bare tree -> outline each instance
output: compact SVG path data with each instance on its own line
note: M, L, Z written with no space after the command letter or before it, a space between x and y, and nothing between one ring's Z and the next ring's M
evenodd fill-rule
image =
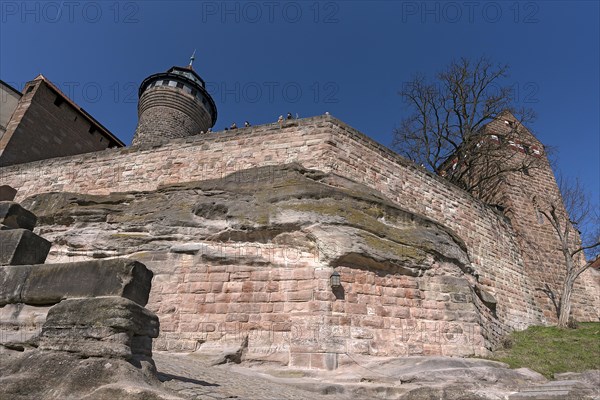
M596 207L592 205L587 194L578 179L571 181L560 176L558 181L565 212L561 206L561 198L546 199L534 198L534 203L539 212L549 221L559 240L560 248L564 257L565 275L557 305L558 321L558 327L567 327L571 310L571 298L574 284L578 277L594 263L598 261L600 250L600 216Z
M418 75L410 82L404 85L400 93L409 110L409 115L401 121L400 125L394 132L393 146L400 154L433 171L439 172L455 160L460 161L460 168L455 168L446 178L465 190L482 194L488 192L490 185L495 186L503 175L508 171L522 172L534 167L539 159L528 157L517 157L514 152L507 152L493 140L482 140L485 126L492 121L496 120L508 111L518 120L512 127L514 134L525 123L532 121L535 117L534 111L526 108L517 109L513 104L512 87L503 84L508 75L509 66L496 64L484 57L474 61L464 58L453 62L437 75L435 81L429 82L423 75Z

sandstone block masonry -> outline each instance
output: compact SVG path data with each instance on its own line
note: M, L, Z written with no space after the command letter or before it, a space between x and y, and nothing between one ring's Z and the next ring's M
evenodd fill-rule
M502 334L506 329L520 329L532 324L543 324L553 321L554 316L544 311L546 304L540 304L536 295L542 283L537 275L530 273L536 266L526 267L526 248L521 247L513 223L467 193L404 159L329 115L288 122L282 126L271 124L224 133L173 140L161 145L108 150L84 155L48 160L0 169L0 184L9 184L19 188L19 200L39 193L56 191L95 194L105 194L135 190L152 191L163 185L219 178L254 167L266 167L296 162L305 167L335 173L361 183L381 193L405 210L424 216L452 230L465 245L477 286L497 300L494 310L498 324L485 325L491 332L484 332L483 336L489 338ZM582 275L575 306L581 320L594 320L598 319L599 300L595 270ZM210 267L210 271L198 271L202 276L188 285L231 284L231 271ZM166 276L161 290L173 290L185 297L186 291L213 290L188 287L179 283L188 284L184 274L193 272L184 269L172 276ZM356 305L346 304L342 313L374 313L358 300ZM248 316L244 309L237 313L228 310L227 318L241 319L223 322L240 323ZM309 294L298 287L292 301L308 301ZM157 312L168 328L170 311L165 309ZM376 291L385 287L373 278L365 276ZM314 274L308 270L290 272L290 282L297 282L296 273ZM183 336L175 331L181 327L179 323L170 334L178 341ZM194 313L211 313L213 304L204 309L194 309ZM168 348L169 336L158 341ZM385 324L381 319L373 318L372 324ZM412 287L395 287L411 293ZM433 311L438 306L432 302L428 303ZM315 363L326 362L316 358Z
M142 143L159 143L175 138L180 138L198 134L209 129L212 125L211 115L206 110L201 101L190 94L184 93L175 88L158 86L147 90L141 97L138 109L139 120L133 144Z

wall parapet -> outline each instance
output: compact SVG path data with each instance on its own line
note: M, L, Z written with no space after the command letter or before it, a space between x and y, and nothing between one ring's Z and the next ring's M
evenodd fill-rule
M375 151L388 160L402 167L409 168L426 175L437 183L443 185L450 190L468 197L473 201L480 203L482 207L487 207L484 203L467 192L444 179L396 153L392 150L338 119L329 115L320 115L296 120L285 120L281 126L278 122L243 128L239 128L233 131L223 131L215 132L211 135L196 135L184 138L166 139L161 142L139 144L123 148L109 148L95 152L36 161L10 166L0 167L0 182L6 182L13 181L15 176L32 173L43 173L52 165L75 165L110 159L117 159L121 156L130 155L142 152L157 151L197 145L201 145L202 150L206 150L206 146L211 144L235 142L256 139L266 135L278 135L284 129L320 126L327 122L342 129L348 137L362 144L370 150ZM37 188L31 194L53 191L51 188L44 190ZM20 190L19 195L19 200L31 195Z

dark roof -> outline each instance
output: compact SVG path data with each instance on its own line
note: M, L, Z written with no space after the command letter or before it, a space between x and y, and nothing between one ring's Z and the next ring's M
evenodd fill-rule
M192 80L196 81L203 87L205 87L205 83L204 81L196 72L191 66L183 67L173 66L167 71L168 73L183 74L189 78L189 75L192 75Z

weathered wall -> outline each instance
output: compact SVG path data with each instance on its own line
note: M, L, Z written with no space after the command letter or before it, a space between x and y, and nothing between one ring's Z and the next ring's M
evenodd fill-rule
M515 117L507 113L502 117L487 124L485 128L487 134L493 134L503 139L502 151L505 168L511 168L497 183L493 182L488 190L493 195L485 194L488 202L502 206L504 214L509 218L515 234L515 240L522 252L524 260L524 269L531 280L536 302L541 309L546 320L552 322L557 321L557 311L555 302L559 302L565 277L565 263L556 231L547 219L538 209L548 210L551 203L557 207L557 213L562 231L571 221L564 207L561 193L546 154L544 147L527 128L519 124ZM572 314L576 319L597 320L600 301L600 272L592 269L585 272L581 279L575 280L575 287ZM582 244L578 231L570 226L570 247L576 249ZM576 262L585 263L585 256L581 252Z
M25 165L2 168L0 174L1 182L13 182L14 186L19 188L18 200L40 192L63 191L98 194L106 194L113 191L152 190L163 184L173 183L222 177L239 170L258 165L274 165L296 161L308 167L313 167L328 170L327 166L321 164L325 161L324 153L330 146L326 142L331 135L332 123L325 118L314 118L301 121L281 130L276 124L239 129L235 132L214 134L208 137L199 135L185 139L177 139L159 146L138 146L121 149L111 149L101 152L29 163ZM47 184L45 188L39 186L43 182ZM83 169L82 165L91 166Z
M157 189L157 185L216 178L250 167L298 162L304 166L337 173L363 183L387 196L403 208L430 218L452 229L465 244L477 278L475 283L498 298L497 320L482 308L479 313L490 321L481 326L483 336L492 339L504 333L507 328L523 328L529 324L544 323L548 321L536 299L535 289L538 283L527 272L515 233L507 220L467 194L434 175L408 162L332 117L325 116L289 122L282 127L273 124L203 137L199 136L175 140L158 147L136 147L112 150L0 169L0 182L17 187L20 200L40 192L61 191L100 194L122 191ZM215 303L197 304L209 295L207 281L221 288L230 285L243 294L243 279L233 285L232 271L218 270L226 267L204 265L193 280L187 276L196 272L187 270L184 260L178 259L173 266L166 264L170 272L157 273L152 296L161 296L164 290L174 290L183 308L190 304L190 315L222 315L226 323L235 324L235 311ZM167 332L157 342L158 347L168 342L171 334L181 340L189 330L197 333L197 320L186 321L196 325L183 328L186 319L179 312L176 325L169 329L170 300L157 311ZM369 313L370 297L362 297L355 307ZM207 295L202 299L192 294L192 285L202 286ZM594 314L584 316L589 319L597 318L597 299L587 296L585 301L596 305ZM271 296L258 282L253 296ZM289 273L289 283L297 286L299 269ZM257 298L249 301L247 306L257 312ZM384 286L377 285L364 290L373 291L384 290ZM317 269L307 267L306 274L317 274ZM253 271L236 270L242 277ZM154 269L157 264L145 259L148 266ZM396 282L396 289L411 290ZM384 314L380 317L375 324L385 323ZM596 290L594 284L587 281L588 289ZM175 348L184 342L180 342L165 347ZM365 272L364 280L375 280ZM310 285L320 284L309 279ZM231 302L235 309L239 302ZM428 307L418 304L426 312ZM383 305L380 298L376 306ZM273 296L283 295L274 291Z
M252 250L267 256L272 264L265 266L249 265L244 262L216 265L194 255L146 253L143 259L156 273L149 307L161 317L161 335L155 342L156 350L216 352L229 348L237 350L247 337L247 347L244 355L247 359L279 362L285 365L330 369L347 360L347 355L362 354L385 356L434 355L463 356L487 354L484 332L490 325L482 321L467 281L461 277L427 275L419 278L390 274L382 275L367 268L337 267L342 277L343 294L333 293L328 281L332 271L316 254L298 251L293 260L283 255L291 252L288 246L251 246L235 245L223 246L222 251L247 255Z
M164 186L155 191L115 194L103 196L60 193L35 195L25 201L40 217L40 230L55 244L51 258L129 256L142 260L156 274L149 307L161 316L162 335L155 345L161 350L215 352L242 348L247 358L314 367L333 367L346 354L371 354L393 356L424 354L466 355L484 354L495 341L494 324L502 325L498 319L488 316L480 298L491 299L476 293L474 276L463 243L451 232L432 221L400 209L373 189L335 175L306 170L296 164L242 171L222 179ZM332 290L329 279L334 268L341 276L342 286Z

